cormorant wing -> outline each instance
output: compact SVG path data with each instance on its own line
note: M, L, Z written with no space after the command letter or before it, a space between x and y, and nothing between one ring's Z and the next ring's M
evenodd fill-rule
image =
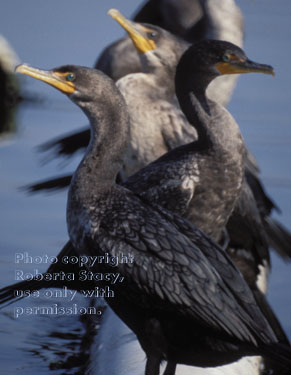
M252 261L256 268L265 261L267 265L270 264L270 260L268 240L256 202L252 191L249 185L244 181L241 192L236 205L231 215L227 224L227 229L230 236L230 246L239 249L248 249L246 252L246 257L253 257L248 265L251 268ZM254 274L258 274L257 270Z
M96 248L103 253L107 252L115 256L121 254L126 255L131 254L134 258L134 263L122 263L118 265L118 271L125 277L126 285L124 289L123 298L137 297L135 301L142 308L150 308L156 311L173 313L183 318L192 319L205 326L211 327L216 332L227 333L231 336L240 340L257 343L257 338L267 343L273 335L257 307L250 291L239 273L228 258L224 256L225 270L229 265L233 270L226 276L230 278L226 283L214 265L202 254L206 247L213 247L214 253L215 244L204 235L189 222L162 209L159 212L144 204L131 192L115 187L118 194L114 194L114 201L110 200L110 209L106 210L94 237L94 241L88 239L88 246L86 251L91 255L96 255ZM235 271L237 288L244 297L234 294L232 289L227 286L231 282ZM203 249L195 238L201 234L205 243ZM192 242L189 237L192 232Z
M195 177L193 173L189 176L185 174L184 178L176 175L168 161L162 162L155 161L128 178L122 185L134 192L145 200L147 200L152 206L153 202L157 202L162 206L166 208L170 211L177 212L181 215L186 213L195 191Z

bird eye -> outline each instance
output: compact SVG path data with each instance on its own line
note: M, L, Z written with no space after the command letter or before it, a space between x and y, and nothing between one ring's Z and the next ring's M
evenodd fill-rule
M75 74L71 73L69 73L68 75L67 73L66 79L67 81L72 82L74 81L76 77L75 78Z
M223 55L223 58L222 58L224 62L229 62L230 60L230 56L226 54L227 55Z
M153 39L157 36L157 32L153 31L152 31L148 33L148 37L151 39Z

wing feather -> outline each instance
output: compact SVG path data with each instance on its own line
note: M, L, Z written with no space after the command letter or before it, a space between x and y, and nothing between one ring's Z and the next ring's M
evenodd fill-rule
M127 295L143 296L135 301L141 308L165 311L190 319L195 319L199 324L206 325L218 332L229 332L230 336L256 343L258 338L267 342L275 337L257 308L250 291L239 273L226 254L206 236L189 222L161 208L154 210L128 191L129 193L119 198L116 212L114 212L114 203L100 224L100 229L96 234L91 247L98 245L98 251L108 252L114 255L130 253L135 258L133 263L119 263L118 270L126 279L126 288L121 292L126 300ZM225 273L225 265L231 270ZM126 216L126 226L122 223ZM167 247L161 246L166 241ZM238 291L243 294L237 296ZM140 228L139 232L134 228ZM220 273L221 267L224 272Z

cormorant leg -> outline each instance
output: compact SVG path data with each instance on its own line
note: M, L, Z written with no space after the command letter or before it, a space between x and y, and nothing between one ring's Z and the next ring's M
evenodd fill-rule
M178 365L174 362L169 361L167 364L166 368L163 374L164 375L175 375L176 369L176 365Z
M157 357L153 356L148 356L146 364L145 373L145 375L159 375L160 371L160 367L161 359Z

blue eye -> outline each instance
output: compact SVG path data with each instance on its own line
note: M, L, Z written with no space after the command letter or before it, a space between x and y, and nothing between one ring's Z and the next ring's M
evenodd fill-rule
M67 73L66 80L72 82L76 79L74 78L76 78L74 74L73 73L69 73L68 75Z
M228 55L224 55L222 59L223 59L224 62L229 62L230 60L230 56Z
M151 39L153 39L157 36L157 32L153 31L152 31L148 33L148 37Z

